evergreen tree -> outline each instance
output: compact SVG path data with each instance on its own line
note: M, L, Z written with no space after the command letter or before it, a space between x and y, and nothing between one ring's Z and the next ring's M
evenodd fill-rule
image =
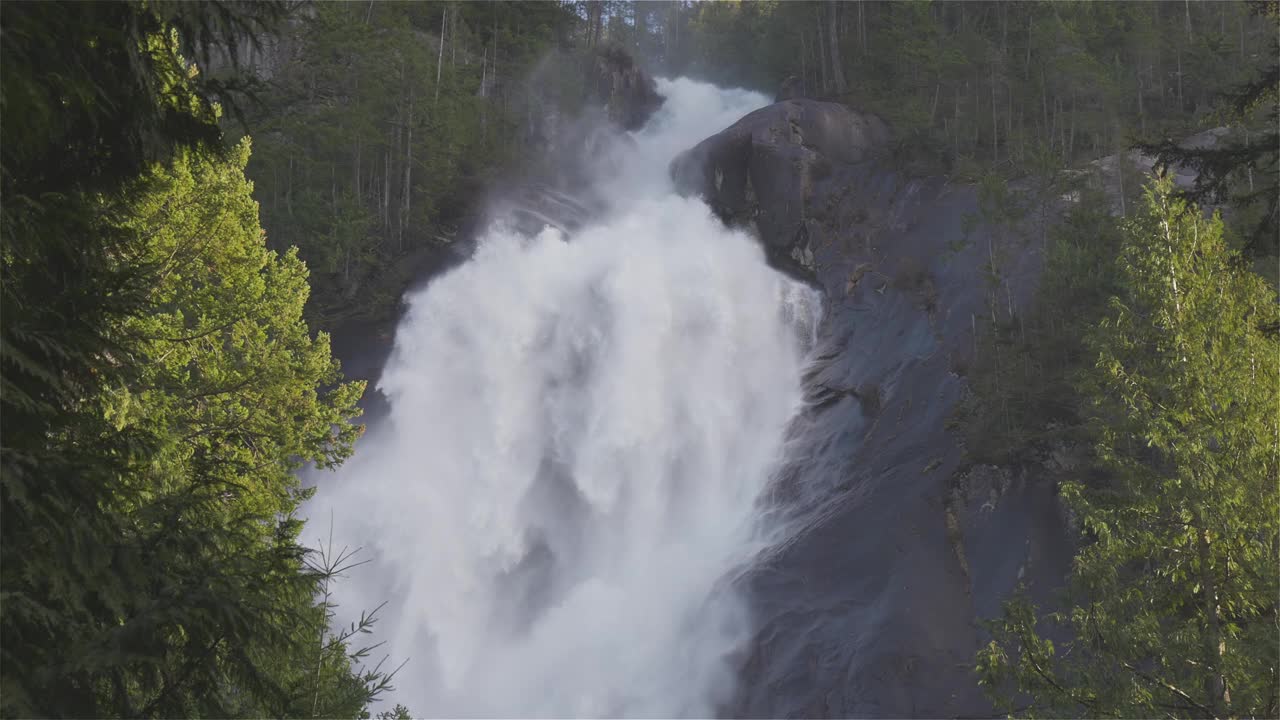
M1266 258L1272 270L1280 256L1280 98L1280 39L1280 2L1253 2L1250 7L1255 16L1273 29L1269 63L1252 78L1236 87L1220 90L1219 101L1223 106L1218 116L1238 129L1220 145L1209 147L1186 147L1169 139L1156 143L1142 143L1141 147L1166 167L1184 167L1196 172L1195 186L1183 194L1192 202L1230 204L1244 216L1241 221L1244 251L1248 256Z
M384 675L354 673L342 647L322 640L329 617L315 597L327 573L309 565L294 512L310 492L301 488L295 472L304 461L330 467L348 456L359 427L351 424L363 383L337 384L337 364L330 359L327 336L312 338L301 314L307 295L306 270L293 251L280 257L266 248L243 169L248 157L247 141L225 161L188 153L148 174L119 196L99 196L99 221L111 232L135 238L131 254L109 258L120 270L142 274L151 290L146 304L101 331L112 340L97 389L64 411L66 422L47 428L46 447L70 451L75 465L36 464L28 472L53 481L63 472L86 471L102 487L94 494L47 499L34 494L14 495L6 508L4 661L5 715L152 716L297 715L321 686L340 714L359 713L383 685ZM138 440L135 453L112 456L121 436Z
M1224 241L1220 218L1205 219L1197 209L1174 196L1170 180L1160 180L1148 193L1146 211L1127 224L1118 263L1119 291L1108 317L1087 335L1098 362L1080 381L1080 391L1091 403L1103 480L1079 480L1062 486L1062 496L1081 523L1088 540L1074 561L1068 610L1053 617L1071 632L1073 640L1061 651L1038 634L1036 613L1023 599L1014 599L993 628L994 639L979 657L980 677L1002 708L1021 709L1029 715L1271 717L1280 709L1277 640L1280 593L1280 382L1280 341L1259 329L1277 322L1278 309L1274 292L1262 279L1243 269Z
M318 3L295 17L287 32L294 50L278 57L271 83L274 93L251 114L256 150L248 170L261 200L263 223L275 248L295 247L312 270L313 296L308 317L328 325L354 316L389 315L418 258L435 250L464 223L486 184L500 168L514 172L539 142L540 121L550 113L571 111L576 73L556 77L563 68L547 61L556 51L569 50L577 17L562 3L524 2L457 3L432 1L409 3Z
M244 173L248 144L226 153L221 141L218 100L236 83L202 76L185 58L229 53L278 11L278 4L7 3L0 9L3 124L0 315L0 411L0 716L358 716L388 681L386 672L353 668L361 653L346 646L353 632L329 632L329 608L316 594L343 567L315 560L297 541L302 526L293 513L307 494L293 473L305 461L330 466L350 454L360 384L341 385L324 336L312 337L300 314L308 292L306 270L294 255L267 251Z

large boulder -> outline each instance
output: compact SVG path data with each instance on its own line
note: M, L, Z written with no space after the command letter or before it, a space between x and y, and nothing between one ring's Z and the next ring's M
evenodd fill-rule
M814 198L822 195L835 167L863 163L885 153L890 133L878 117L854 111L840 104L804 99L787 99L751 113L732 126L676 157L671 166L672 177L682 193L702 196L726 223L753 227L763 241L772 263L793 271L812 271L812 248L829 229L814 206Z

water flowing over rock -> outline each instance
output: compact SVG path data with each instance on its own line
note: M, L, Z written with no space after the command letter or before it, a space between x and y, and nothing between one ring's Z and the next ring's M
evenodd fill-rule
M984 275L993 229L964 222L978 210L974 188L902 175L884 157L889 133L879 120L830 103L790 99L757 111L677 157L670 168L678 188L705 198L723 220L754 229L775 265L808 278L824 291L826 311L805 386L809 406L790 427L787 458L769 493L780 542L762 554L746 579L757 634L741 655L740 692L721 714L758 717L938 717L989 713L972 672L974 654L983 638L977 620L999 614L999 603L1022 580L1041 598L1061 583L1070 555L1068 532L1050 483L1023 476L990 482L961 468L962 450L946 424L966 390L964 371L974 360L976 318L990 310ZM1003 268L1010 308L1025 307L1042 263L1039 244L1018 243Z
M1052 488L1076 463L1077 448L1052 447L1041 463L1017 469L966 465L959 437L948 429L975 358L979 320L996 302L1012 316L1026 311L1041 269L1043 233L1010 234L980 222L975 188L901 173L889 155L889 130L879 119L834 104L796 98L766 106L758 95L679 80L657 85L667 101L637 133L600 133L573 163L585 185L568 193L553 181L513 200L470 260L413 294L381 386L391 399L391 414L342 473L354 483L326 501L343 508L341 533L373 549L375 574L395 583L360 588L370 600L391 597L387 627L393 654L417 658L405 696L414 711L431 715L836 717L979 716L990 712L972 674L974 651L985 641L980 625L1021 582L1044 604L1069 568L1074 519L1064 514ZM1000 292L982 281L1000 243Z
M570 233L581 227L586 218L601 213L610 201L594 187L603 177L614 177L629 170L621 164L630 159L635 141L632 132L644 127L663 106L665 99L656 82L623 48L608 45L584 57L564 54L547 56L529 76L527 86L528 122L524 132L522 169L497 182L489 191L488 217L508 219L521 233L536 234L545 224ZM582 87L571 92L585 92L586 107L571 118L562 112L563 105L573 105L561 96L565 91L565 78L582 77Z
M380 383L391 411L318 497L313 517L334 520L336 542L366 547L370 564L339 589L342 608L368 607L389 598L378 632L392 656L411 658L397 680L398 696L417 716L589 716L706 717L733 698L736 674L731 655L752 636L738 578L770 541L757 502L784 453L785 428L802 405L801 375L822 308L816 291L771 269L754 238L723 226L700 200L678 197L665 171L673 153L767 101L759 95L680 80L661 84L667 103L640 132L600 154L595 192L601 201L569 236L550 225L530 235L513 222L498 222L481 237L473 257L413 294Z

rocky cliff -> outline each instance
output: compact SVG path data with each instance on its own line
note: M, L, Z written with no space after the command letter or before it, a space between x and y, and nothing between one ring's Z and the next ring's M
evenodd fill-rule
M759 631L741 658L741 690L725 715L767 717L942 717L989 713L972 673L974 653L983 639L978 619L998 614L1000 601L1022 580L1042 597L1063 578L1072 552L1051 479L994 468L965 468L960 438L946 427L966 389L965 370L972 362L979 316L990 311L984 272L993 230L965 222L978 208L975 189L901 175L888 158L888 131L879 119L830 103L792 98L759 110L675 159L671 172L684 191L703 195L723 220L754 229L775 265L821 286L827 310L807 385L810 406L791 428L789 457L768 500L788 539L751 570L746 579ZM1005 275L1010 306L1027 304L1042 262L1037 243L1015 243Z

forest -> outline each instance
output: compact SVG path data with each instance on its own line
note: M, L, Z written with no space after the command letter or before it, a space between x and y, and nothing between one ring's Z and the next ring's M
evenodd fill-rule
M1044 243L1045 269L1032 316L1001 311L999 248L991 248L991 306L967 399L952 421L972 462L1016 466L1062 439L1091 448L1086 470L1058 491L1078 522L1081 541L1060 609L1038 608L1019 595L991 623L974 672L999 712L1026 716L1275 717L1280 707L1280 208L1280 2L624 2L617 0L357 2L13 2L0 3L0 408L0 715L7 717L370 717L393 691L401 661L362 641L379 616L371 606L354 625L337 624L329 591L361 557L311 544L324 530L306 524L300 468L336 468L355 452L365 380L344 378L329 337L347 323L393 323L404 290L475 228L494 183L524 173L546 150L545 119L573 116L593 101L584 70L606 48L622 48L657 77L687 76L773 95L781 88L879 115L889 124L896 168L979 187L982 222L1003 229L1004 241ZM1119 202L1076 181L1108 156L1119 157ZM1145 174L1128 159L1139 153L1197 173L1190 189ZM1084 198L1053 223L1035 222L1055 198L1074 191ZM1182 139L1223 127L1213 147L1188 147ZM408 717L413 710L399 705L377 717Z
M466 228L478 194L497 169L518 166L540 142L539 125L545 114L573 114L585 98L572 73L545 72L549 58L573 58L602 43L621 45L663 75L686 75L772 93L789 77L797 78L803 93L880 114L891 123L904 162L923 172L948 173L964 178L1045 176L1142 143L1157 144L1227 123L1221 93L1256 80L1275 42L1265 23L1243 3L811 3L807 2L432 3L405 4L321 3L293 17L284 36L256 57L271 76L271 91L251 113L257 146L248 171L258 190L264 227L278 248L297 246L314 273L311 314L328 322L353 314L386 314L406 281L403 271ZM1264 168L1274 135L1257 113L1239 131L1241 144L1261 152L1254 187L1230 190L1249 217L1239 225L1269 255L1276 254L1275 206Z

